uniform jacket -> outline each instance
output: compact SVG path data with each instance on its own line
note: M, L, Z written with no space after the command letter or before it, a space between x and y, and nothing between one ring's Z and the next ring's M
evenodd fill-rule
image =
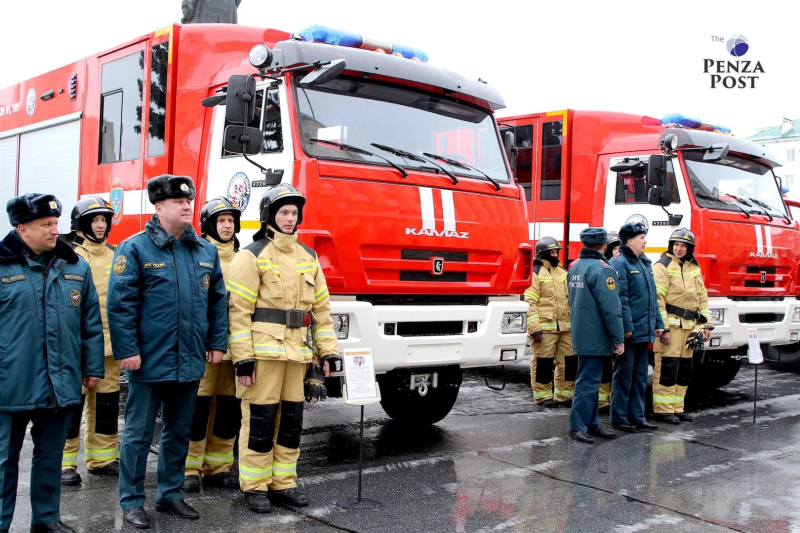
M197 236L193 228L189 227L179 240L162 228L155 214L143 231L124 240L116 249L109 286L108 312L114 358L120 360L140 354L142 361L140 370L127 371L129 381L159 382L172 381L185 382L200 381L205 371L206 350L226 350L227 319L226 294L219 256L215 247Z
M618 274L618 291L622 309L623 327L625 332L632 332L632 336L626 340L630 342L655 342L655 329L664 329L664 322L659 312L656 290L651 260L644 255L638 258L630 247L623 244L620 248L620 253L613 265Z
M81 401L82 377L104 377L103 347L103 329L97 296L89 265L77 256L68 245L59 239L47 268L32 260L30 251L13 230L0 243L0 312L3 322L0 333L0 412L8 412L78 405Z
M339 354L331 317L329 295L324 275L313 250L297 241L296 235L287 235L269 230L269 237L256 241L239 252L231 264L227 285L230 295L230 320L229 351L234 362L258 359L285 360L303 363L314 361L319 362L321 357L330 354ZM306 344L308 328L288 328L284 325L251 320L256 308L296 309L313 312L316 320L312 333L315 344L313 352Z
M222 243L206 235L205 239L214 245L217 249L219 255L221 268L223 275L223 279L227 281L228 272L231 264L236 253L235 246L235 240L233 239L226 243ZM232 356L227 351L223 357L223 360L230 361Z
M527 330L529 336L541 331L545 333L552 332L568 332L570 328L570 312L567 285L567 272L560 266L552 267L549 262L536 260L534 264L534 273L531 287L525 291L524 297L529 306L527 317Z
M617 272L606 261L602 253L590 248L582 248L578 260L571 265L568 278L569 301L571 308L572 339L573 349L577 355L588 356L601 356L613 353L613 345L622 343L624 338L621 313L621 306L617 291Z
M694 259L684 262L671 254L665 253L654 266L654 274L657 292L660 315L666 324L667 328L694 329L697 323L695 320L680 318L672 314L668 314L666 310L666 303L689 310L698 311L706 318L705 326L712 326L708 303L707 293L700 268Z
M89 264L98 297L103 327L104 341L104 351L106 358L113 355L107 316L107 303L108 285L115 247L105 241L101 243L96 243L86 239L82 232L77 232L76 237L71 244L74 251Z

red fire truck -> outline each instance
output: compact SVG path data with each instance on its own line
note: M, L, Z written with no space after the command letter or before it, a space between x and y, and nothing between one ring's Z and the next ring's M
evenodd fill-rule
M246 244L259 225L259 201L266 188L291 182L308 197L299 239L317 250L332 296L332 311L341 348L372 348L385 411L395 419L428 424L445 417L456 400L464 368L500 365L522 359L526 345L525 316L528 307L517 297L529 285L532 259L523 191L513 182L493 112L505 106L496 89L430 65L421 51L316 26L298 35L275 30L223 24L170 26L96 55L0 91L0 201L30 191L55 193L68 214L78 197L96 193L110 200L115 212L111 237L116 242L142 229L154 210L147 200L146 181L162 173L191 175L197 182L196 218L206 199L226 194L243 210L241 241ZM230 76L256 74L248 123L257 153L248 157L229 150L225 133L231 131L224 100ZM69 231L68 217L62 217L62 231Z
M800 308L798 278L800 247L797 224L783 201L773 169L780 163L763 147L722 132L693 118L675 115L660 119L623 113L565 110L499 119L518 183L524 188L528 205L530 243L546 235L565 241L565 260L576 260L580 249L579 232L590 225L616 229L628 221L641 220L649 228L647 254L655 262L666 249L669 236L677 227L687 227L695 233L698 243L695 253L704 274L715 330L696 372L697 383L718 388L732 381L746 352L748 328L757 328L761 344L777 346L797 342L800 335Z

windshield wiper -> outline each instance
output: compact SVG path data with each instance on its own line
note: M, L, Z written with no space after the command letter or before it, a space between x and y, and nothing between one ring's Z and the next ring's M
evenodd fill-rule
M413 161L425 163L431 163L438 169L445 173L452 180L454 184L458 184L459 182L458 178L451 172L435 162L412 153L399 149L376 143L371 143L371 145L379 149L400 157L412 160Z
M322 144L326 144L338 147L343 150L363 155L366 155L382 159L400 172L403 178L407 178L407 171L398 165L388 159L381 156L352 145L331 141L314 138L311 138L310 141Z
M714 201L721 203L725 205L731 205L735 207L745 214L748 219L751 218L750 213L742 208L742 207L735 203L726 201L716 197L694 190L695 196L701 198Z
M769 209L775 212L788 223L786 224L790 226L791 222L790 219L778 209L774 207L759 200L753 198L749 198L749 200L764 208L765 210ZM772 221L772 217L770 216L770 221ZM767 212L768 217L770 215Z
M477 168L461 162L439 155L426 152L421 152L425 157L438 160L446 163L453 167L460 168L477 172L482 175L493 184L497 191L500 191L501 187L497 181L484 172Z

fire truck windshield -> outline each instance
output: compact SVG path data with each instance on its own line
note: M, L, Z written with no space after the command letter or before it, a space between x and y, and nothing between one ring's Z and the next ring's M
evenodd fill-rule
M750 213L761 213L771 210L779 216L786 216L785 208L773 172L768 166L751 160L729 155L718 161L703 161L703 152L687 152L682 153L697 202L700 206L737 211L742 210L737 203L743 205Z
M486 181L486 175L498 182L510 182L495 124L491 114L481 109L441 96L369 80L340 77L327 83L311 88L304 88L295 82L296 98L303 147L308 155L323 159L334 159L386 166L387 160L408 169L437 166L422 154L426 152L462 163L461 167L441 162L441 166L453 174ZM386 159L365 153L377 145L387 146L395 149L384 154ZM319 142L311 139L331 141L357 147L363 151L343 150L330 143ZM402 151L417 155L417 160L402 156Z

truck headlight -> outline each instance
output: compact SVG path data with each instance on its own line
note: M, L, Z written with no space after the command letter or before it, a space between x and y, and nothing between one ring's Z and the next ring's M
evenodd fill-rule
M526 333L526 313L518 312L510 312L508 313L504 313L501 324L501 333L505 334L518 333Z
M794 308L791 322L796 323L800 322L800 307Z
M331 316L333 323L334 327L334 331L336 335L337 339L347 339L349 334L349 315L345 314L332 314Z
M724 309L711 309L710 314L712 321L713 325L721 325L724 323L725 311Z

